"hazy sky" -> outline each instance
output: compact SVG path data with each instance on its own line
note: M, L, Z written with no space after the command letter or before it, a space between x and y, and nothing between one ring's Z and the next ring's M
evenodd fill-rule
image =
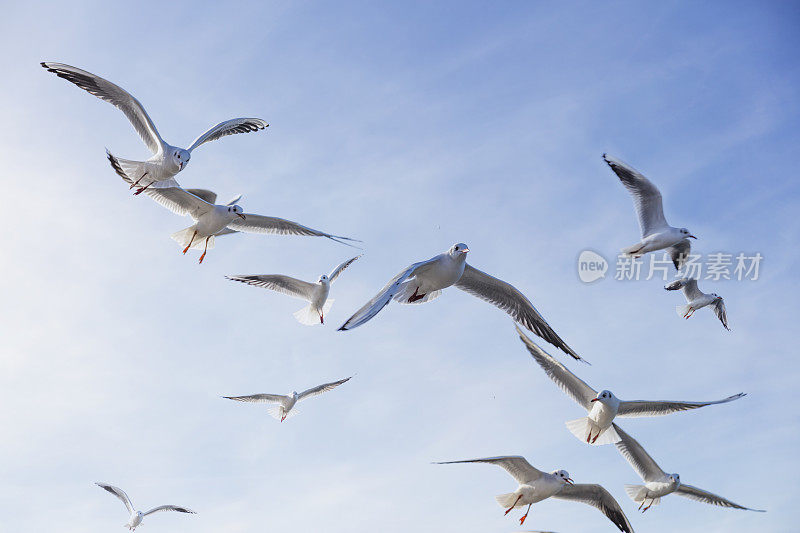
M199 515L160 514L145 521L145 532L514 532L521 510L504 517L493 496L514 490L516 483L501 469L486 465L430 465L436 461L521 453L542 470L566 469L577 482L600 482L618 499L638 532L795 531L798 517L798 366L793 321L797 316L800 107L800 7L790 2L665 2L342 3L286 2L4 4L0 32L0 105L4 195L0 380L0 530L19 532L118 532L127 518L121 504L92 484L101 480L123 487L141 509L169 502L192 507ZM585 414L530 359L506 314L455 288L423 307L391 305L365 327L343 334L335 329L399 270L461 241L470 245L469 263L513 283L531 299L558 333L593 366L576 364L547 344L541 344L596 388L609 388L622 398L709 400L744 391L749 396L734 403L662 418L621 421L667 472L767 514L720 509L671 495L642 517L622 487L641 480L612 446L590 448L569 434L563 422ZM238 116L260 116L272 124L266 132L228 138L199 148L178 179L183 186L212 188L224 199L242 192L244 210L290 218L313 227L364 240L366 253L333 287L334 304L326 327L302 327L291 315L303 302L223 279L226 274L283 273L311 280L352 255L354 250L323 239L251 235L222 237L201 266L194 251L184 256L168 235L191 224L144 197L133 197L105 160L104 147L125 158L146 158L147 150L121 112L40 68L43 59L77 65L120 84L143 102L166 141L182 147L215 122ZM662 188L668 220L694 231L696 251L763 254L758 281L703 282L700 287L726 297L731 333L706 309L685 322L674 314L683 297L662 290L663 281L580 283L576 269L577 254L588 247L610 258L639 237L630 197L600 157L606 150L639 168ZM353 381L303 406L300 415L280 425L262 407L223 400L220 396L297 390L356 373ZM556 500L534 505L525 527L565 532L612 531L614 526L592 507Z

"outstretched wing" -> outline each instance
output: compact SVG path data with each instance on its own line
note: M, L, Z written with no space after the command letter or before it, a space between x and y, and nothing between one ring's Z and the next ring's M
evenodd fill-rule
M339 277L340 274L354 262L363 255L359 255L349 259L339 265L332 271L328 277L330 282L332 282Z
M128 512L132 514L134 511L132 504L127 494L121 489L117 487L110 485L102 483L94 483L108 492L114 495L124 503Z
M617 416L624 417L645 417L660 416L682 411L692 410L710 405L725 403L736 400L746 395L745 393L739 393L721 400L705 402L654 401L621 401L618 409Z
M311 283L283 275L237 275L235 276L226 276L227 279L280 292L295 297L310 301L315 285Z
M691 252L691 244L689 239L684 239L677 244L668 249L671 259L676 269L680 270Z
M268 394L255 394L253 395L242 396L232 397L222 397L224 398L242 402L255 403L280 403L288 398L282 395Z
M693 500L709 504L723 507L747 510L758 512L765 512L764 510L754 509L745 507L712 493L690 485L681 484L675 492L678 495L689 498Z
M213 141L229 135L253 132L265 129L270 125L262 119L254 118L235 118L220 123L214 126L194 140L187 150L190 152L194 149L205 143Z
M563 341L549 325L528 299L515 287L466 264L462 277L454 284L458 288L494 305L507 313L516 321L532 332L571 356L577 360L583 359Z
M620 531L627 533L633 533L633 529L629 521L618 503L609 492L600 485L596 484L574 484L572 485L564 485L562 489L553 496L556 498L579 502L591 505L600 510L605 516L609 518Z
M334 389L335 388L350 380L353 376L334 382L324 384L314 387L302 392L298 396L298 401L311 397L316 396Z
M642 238L668 226L663 212L662 197L657 187L640 173L621 161L603 154L603 159L611 168L632 196L637 214L641 232Z
M663 471L638 442L625 432L616 424L612 424L620 439L615 445L621 454L645 482L649 482L663 478L665 474Z
M420 270L436 261L438 257L431 258L433 259L412 264L393 278L383 287L379 293L370 300L348 319L339 329L339 331L344 331L353 329L367 322L371 319L390 302L399 289L403 282L411 277Z
M588 411L592 408L591 400L596 397L597 392L591 387L571 372L562 364L537 345L528 337L527 337L517 325L516 331L529 352L534 359L557 386Z
M342 244L355 247L346 241L361 242L356 239L340 236L333 235L313 229L291 221L275 217L270 217L253 214L245 214L245 219L237 219L228 224L228 227L235 230L248 233L255 233L289 235L325 237Z
M720 297L713 305L713 310L715 314L722 324L726 330L730 331L728 324L726 310L724 300Z
M139 101L120 87L111 82L89 72L66 64L50 62L42 62L41 66L58 76L71 82L90 93L103 100L112 104L123 112L146 145L155 154L162 152L164 143L152 121Z
M184 189L188 192L198 197L211 204L216 204L217 195L215 192L205 189L191 188L189 189Z
M499 456L494 457L455 461L441 462L433 463L437 464L479 463L493 464L499 466L507 471L520 484L532 482L541 477L543 473L534 467L522 456Z
M196 514L195 512L187 508L178 506L170 505L162 505L149 510L142 515L147 516L151 514L163 511L172 511L179 512L183 513Z

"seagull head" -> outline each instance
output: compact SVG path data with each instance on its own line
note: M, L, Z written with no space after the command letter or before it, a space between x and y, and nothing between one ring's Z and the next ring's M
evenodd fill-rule
M680 478L679 474L675 473L673 473L668 476L671 482L676 485L680 485Z
M723 298L715 293L712 293L709 295L713 297L715 301L719 301L723 300Z
M612 392L608 390L602 390L596 397L591 400L591 402L599 402L606 405L612 405L618 401Z
M566 484L573 484L573 480L570 478L569 473L565 470L561 469L563 470L559 470L552 472L552 476L553 475L564 482Z
M172 153L172 161L174 165L179 171L183 169L189 161L191 156L190 152L184 149L176 148Z
M319 283L323 284L328 282L329 279L327 275L325 274L323 274L319 277L318 282Z
M452 246L448 252L449 256L453 258L465 257L469 250L466 244L462 243L457 243Z
M687 228L681 228L679 231L684 238L688 238L697 239L697 237L692 234L691 233Z
M239 206L237 205L233 205L227 207L228 212L233 214L234 215L239 217L245 221L246 217L243 213L243 209Z

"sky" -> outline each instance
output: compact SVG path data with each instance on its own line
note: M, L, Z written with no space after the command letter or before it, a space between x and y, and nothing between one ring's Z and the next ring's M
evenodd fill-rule
M797 315L800 106L800 5L790 2L431 2L49 3L6 3L0 27L3 188L0 333L0 529L7 531L114 532L128 519L122 505L92 483L101 480L124 488L140 509L171 502L197 510L197 516L164 513L145 519L145 532L512 532L522 511L505 516L493 496L515 490L513 478L491 465L431 465L435 462L520 453L541 470L566 469L577 483L602 483L618 500L638 532L795 531L797 523L800 422L795 391L800 374L791 322ZM563 423L586 414L546 377L524 349L505 313L453 287L425 306L390 305L365 326L345 334L335 329L405 266L447 250L455 241L469 244L468 263L517 286L590 366L576 363L543 341L534 340L597 389L607 388L623 399L712 400L747 391L737 402L659 418L622 420L620 426L640 441L662 467L687 482L767 513L720 509L672 495L642 516L623 488L641 480L612 446L590 447L570 435ZM225 199L241 193L244 211L284 217L328 232L362 239L365 254L332 287L335 302L324 327L305 327L292 318L301 301L225 280L224 275L281 273L313 281L355 252L326 239L255 235L221 237L200 266L194 251L184 256L168 235L192 224L143 197L134 197L106 162L104 147L123 158L148 158L148 151L120 111L41 69L44 60L76 65L122 85L143 103L167 142L183 147L217 121L244 115L268 120L268 131L226 138L200 147L178 179L182 186L210 188ZM667 220L696 234L695 251L762 254L758 280L701 281L700 288L725 296L731 333L706 309L686 321L675 315L682 296L662 290L663 280L613 280L615 254L639 239L632 201L600 156L606 152L629 162L661 187ZM552 499L535 505L524 527L562 532L613 531L612 524L590 506ZM354 374L352 381L302 406L300 415L280 424L261 406L227 401L220 396L299 390ZM587 285L578 279L577 257L588 248L611 261L606 278Z

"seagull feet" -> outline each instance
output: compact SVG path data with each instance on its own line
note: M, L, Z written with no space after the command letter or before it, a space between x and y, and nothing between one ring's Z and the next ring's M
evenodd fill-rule
M408 299L408 303L413 303L424 298L426 294L419 295L418 293L419 287L417 287L414 292Z
M204 251L201 255L199 259L199 264L202 264L203 261L205 256L206 256L206 252Z
M324 317L321 313L320 315L320 323L323 324L324 324Z
M528 512L526 512L520 519L520 525L523 525L528 515Z
M149 188L152 183L138 189L134 194L134 195L138 195L140 194Z
M283 422L286 418L286 415L282 415L281 420L279 421Z
M599 430L598 432L594 437L591 442L593 444L595 443L600 434Z
M140 178L131 184L130 188L131 190L137 186L138 186L139 182L146 176L147 176L147 172L145 172Z
M646 507L642 510L643 513L647 511L653 505L653 501L655 500L651 500L651 503Z
M522 497L522 494L519 494L517 498L512 506L505 511L504 516L509 514L516 506L519 501Z

